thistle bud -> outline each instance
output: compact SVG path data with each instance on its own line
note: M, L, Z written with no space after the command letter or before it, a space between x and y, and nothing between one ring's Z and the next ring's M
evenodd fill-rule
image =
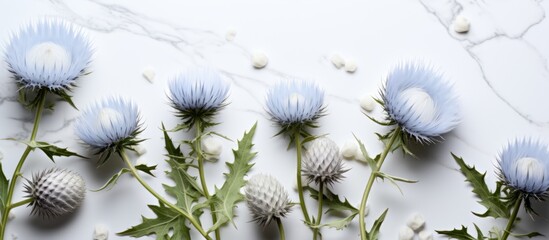
M31 213L47 217L63 215L74 211L80 206L84 199L85 195L85 182L81 176L73 172L62 169L49 169L34 175L32 181L29 181L25 187L25 192L28 193L27 197L31 198L32 202L28 205L33 207Z
M253 220L257 222L262 226L266 226L271 220L284 217L289 212L291 207L287 192L281 184L273 177L268 175L259 174L252 177L248 182L245 189L246 200L253 217Z
M343 173L348 170L344 169L338 145L330 139L323 137L314 140L308 149L303 160L302 171L304 176L308 178L309 182L326 183L331 184L340 180L343 178Z

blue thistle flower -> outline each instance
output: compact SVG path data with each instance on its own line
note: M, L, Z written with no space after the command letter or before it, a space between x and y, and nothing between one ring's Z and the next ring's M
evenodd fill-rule
M90 105L75 122L75 131L77 136L85 143L102 154L106 152L105 156L100 159L102 164L111 154L124 148L130 148L142 141L135 138L142 131L141 128L139 113L137 106L132 102L121 97L109 97Z
M272 87L267 93L266 101L267 111L274 121L278 123L282 128L281 132L288 132L293 133L296 131L304 131L304 127L316 127L316 120L322 116L324 109L323 105L324 99L324 91L319 88L314 82L296 80L279 82Z
M397 66L389 73L384 87L381 91L381 97L388 119L391 124L397 124L402 128L403 132L411 136L420 142L431 142L443 134L448 132L455 128L460 121L458 104L451 85L438 73L432 67L416 62L407 62Z
M169 82L169 97L172 107L179 111L178 116L182 118L186 126L190 129L195 123L199 122L202 129L215 124L211 120L217 112L225 106L225 101L228 95L229 85L222 77L220 73L212 69L206 68L197 68L181 73Z
M498 160L498 174L502 182L513 189L519 191L526 197L533 196L538 196L545 195L549 187L549 151L547 146L538 141L530 139L522 139L511 142L500 154Z
M63 91L68 90L75 85L75 80L85 73L85 69L91 61L92 50L89 42L79 28L60 20L42 20L34 24L30 24L22 28L18 33L14 34L6 48L5 57L10 72L13 73L15 79L23 88L30 89L47 89L51 91Z

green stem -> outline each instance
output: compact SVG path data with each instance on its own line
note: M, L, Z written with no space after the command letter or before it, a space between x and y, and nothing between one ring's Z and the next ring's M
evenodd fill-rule
M300 141L300 135L299 131L296 131L294 138L297 154L297 183L299 199L303 215L307 224L311 224L310 218L307 209L305 202L304 197L302 182L302 174L301 170L302 160L302 145Z
M506 240L510 234L513 226L518 214L522 201L522 197L519 197L516 201L513 208L513 211L510 217L505 230L504 231L501 240Z
M34 151L34 147L27 146L18 163L12 175L9 185L5 204L5 209L2 213L2 216L0 224L0 240L4 239L5 231L10 210L11 203L16 183L18 178L21 174L21 170L28 156L33 149ZM40 121L45 104L46 92L45 90L40 90L38 93L39 102L36 109L33 127L30 138L29 144L33 144L36 138Z
M278 226L280 238L280 240L285 240L285 233L283 225L280 218L276 218L276 221Z
M361 238L361 240L367 240L368 238L366 233L365 218L365 214L366 204L371 190L373 186L375 180L380 170L382 165L388 154L391 150L394 143L400 134L401 128L397 127L394 131L382 154L381 154L380 158L377 162L375 170L373 169L371 173L365 188L361 202L359 210L359 223Z
M209 193L206 181L204 170L204 161L203 154L201 148L201 143L202 127L201 123L197 120L196 127L196 136L195 149L197 156L199 175L200 180L203 191L206 198L210 204L209 203L212 220L212 224L216 224L217 220L215 204L211 200L211 196ZM215 228L215 236L216 240L221 240L220 232L219 228Z
M13 202L10 206L6 207L10 210L18 207L24 205L31 203L33 200L32 198L28 198L26 199L25 199L21 201L14 203Z
M119 151L120 155L130 170L132 174L144 188L162 203L176 211L188 219L191 223L200 233L204 238L208 240L213 240L208 235L206 231L204 230L200 224L195 218L167 200L155 191L142 179L133 165L130 161L124 149Z
M323 210L322 212L323 206L323 198L324 186L324 182L320 182L319 186L318 203L318 208L316 224L314 224L318 226L314 231L313 239L316 240L319 235L320 231L320 227L322 216Z

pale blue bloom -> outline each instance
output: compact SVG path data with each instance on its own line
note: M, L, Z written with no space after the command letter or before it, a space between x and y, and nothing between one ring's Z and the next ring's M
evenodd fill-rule
M314 125L314 121L318 119L323 114L324 91L322 90L313 82L297 80L292 80L290 81L281 81L268 90L266 100L267 111L273 119L283 127L287 127L296 124Z
M106 98L91 104L75 122L75 134L85 143L96 149L103 150L113 147L123 147L127 145L132 145L136 143L135 137L140 131L140 120L138 107L133 102L118 96Z
M430 142L455 128L460 120L458 102L451 85L438 73L431 67L418 62L406 62L395 67L388 75L384 88L381 92L382 100L390 121L397 124L407 133L416 139L421 142Z
M229 91L229 85L222 77L220 73L212 69L206 68L195 68L181 73L169 82L169 98L173 107L179 111L179 116L183 118L190 127L198 120L210 125L211 118L223 107Z
M542 144L541 142L530 139L520 139L512 142L500 153L498 161L499 165L499 175L502 181L514 189L518 190L527 195L540 195L545 193L549 188L549 151L546 145Z
M90 43L80 29L61 20L42 20L34 24L30 24L24 27L18 32L14 34L6 48L5 59L9 67L9 71L13 73L16 81L24 88L39 89L46 88L50 90L67 90L74 85L75 80L80 76L85 73L85 69L91 61L92 52Z

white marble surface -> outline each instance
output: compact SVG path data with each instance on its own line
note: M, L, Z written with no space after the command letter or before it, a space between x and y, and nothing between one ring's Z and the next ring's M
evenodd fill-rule
M482 210L449 154L453 152L488 173L486 179L495 182L494 161L497 153L508 140L518 136L535 136L549 143L549 74L547 58L549 54L549 23L546 19L549 2L539 0L395 0L373 1L197 1L64 1L0 0L0 40L4 46L10 35L22 25L44 17L58 17L83 27L93 42L95 52L89 75L80 79L74 93L75 104L81 108L100 97L117 94L132 98L139 104L146 129L142 135L148 139L142 146L148 150L142 159L158 165L157 178L145 178L158 190L165 178L160 122L173 127L178 121L167 103L165 92L167 80L182 69L199 65L213 66L223 72L232 84L230 105L216 118L223 123L214 129L235 140L255 122L259 124L255 139L257 152L253 173L269 173L278 178L297 202L297 195L294 190L295 150L286 151L287 139L273 136L278 130L268 119L264 110L264 91L277 80L294 77L317 81L326 91L327 116L322 118L318 134L326 133L340 144L353 139L353 133L363 140L372 154L380 151L382 147L373 133L386 131L369 120L360 112L358 98L364 94L375 94L387 70L403 59L424 59L439 67L455 85L463 112L463 121L456 130L446 136L446 141L431 147L417 149L420 160L392 154L384 166L385 172L421 181L416 184L402 186L404 196L387 183L378 182L374 187L370 205L369 223L387 207L391 209L383 226L381 239L397 239L398 230L414 211L425 215L428 230L448 229L475 222L487 231L494 223L502 227L505 222L477 218L470 212ZM29 217L30 208L14 209L16 218L9 223L7 236L16 235L20 239L91 239L95 224L105 224L111 232L110 239L124 239L113 234L139 222L140 215L153 216L145 205L156 201L133 179L125 175L111 191L89 192L82 208L69 218L52 221ZM0 137L28 138L33 116L16 101L16 88L3 61L0 68ZM122 166L116 159L104 167L96 168L94 161L75 158L58 158L55 165L39 152L33 152L23 170L26 177L38 170L55 166L76 170L84 176L90 189L97 188ZM45 115L37 139L50 141L79 152L85 152L73 133L72 124L78 112L64 103ZM241 203L237 209L236 228L229 225L222 229L223 239L278 239L274 225L263 230L251 222L247 207ZM369 172L368 167L357 162L348 162L349 171L344 181L333 186L333 191L346 196L352 204L358 205ZM541 215L532 219L522 211L517 231L539 231L548 236L549 210L546 204L535 204ZM311 233L301 222L301 212L297 208L284 220L288 239L310 239ZM0 141L4 169L8 174L12 172L24 146L10 141ZM344 231L323 229L324 239L358 239L358 223L357 219ZM219 162L207 166L206 174L211 188L222 185L225 165ZM357 63L358 69L353 75L333 66L329 59L334 52ZM451 23L459 13L471 20L471 31L466 34L456 34ZM264 51L270 59L267 67L259 70L252 67L250 57L255 50ZM146 82L141 73L148 66L153 66L157 74L153 83ZM232 142L223 142L222 159L231 160ZM237 32L233 41L226 41L226 32L232 29ZM309 209L314 211L316 205L311 201ZM373 115L382 116L378 107ZM204 214L206 225L210 215ZM23 195L18 191L15 200ZM178 139L190 136L181 134Z

